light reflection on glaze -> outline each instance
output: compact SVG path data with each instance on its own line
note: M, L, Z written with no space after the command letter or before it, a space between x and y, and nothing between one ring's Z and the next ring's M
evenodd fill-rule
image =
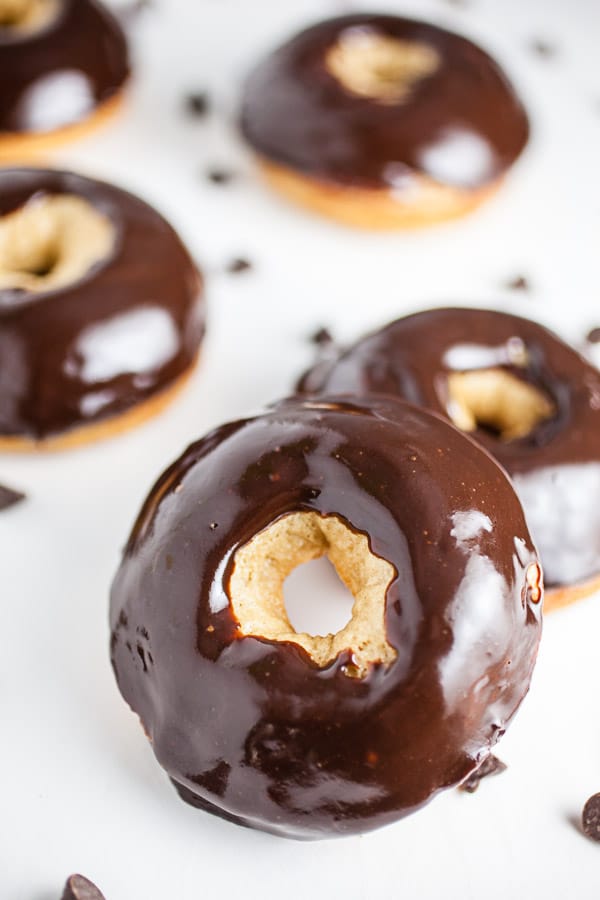
M468 130L451 128L442 132L433 143L422 148L419 155L420 169L436 181L459 187L474 187L492 180L497 168L497 162L489 143L476 133Z
M453 513L451 536L455 538L457 545L468 558L464 575L448 613L448 620L452 628L454 640L450 653L440 664L440 676L448 709L452 712L460 701L464 691L465 667L477 674L475 689L478 694L490 683L494 667L509 656L514 637L514 610L507 601L507 585L505 579L488 556L481 553L478 539L485 535L493 535L494 526L488 515L478 510L466 510ZM520 542L522 553L515 574L515 583L522 579L523 568L536 561L535 555L526 545L522 538L515 538ZM487 673L479 678L481 672Z
M524 366L527 360L527 352L523 341L517 337L511 337L504 344L497 346L489 346L467 343L453 345L443 354L442 361L447 368L456 371L467 371L511 365Z
M575 583L585 580L598 573L600 557L600 462L547 467L524 475L518 473L514 477L515 486L525 509L530 527L543 554L544 572L547 583Z
M470 440L440 419L396 401L381 398L353 402L326 395L320 402L282 401L261 416L222 426L188 449L153 488L131 534L111 595L112 660L121 693L142 721L157 756L183 798L199 808L237 822L292 837L312 838L361 832L389 823L421 806L441 788L461 781L477 764L480 754L489 750L527 692L540 634L539 612L523 601L527 563L536 558L517 496L503 471ZM226 594L233 552L281 515L302 510L337 516L356 531L368 535L370 551L392 563L398 575L386 588L386 638L399 654L391 666L373 666L364 678L347 677L352 648L320 670L296 644L240 635ZM500 671L499 649L489 662L486 641L496 638L502 629L502 653L510 654L511 668ZM523 542L523 562L515 551L515 535Z
M148 307L121 314L85 329L78 338L73 354L65 363L67 372L89 383L108 381L123 374L142 373L159 369L173 358L179 347L179 337L170 312L159 307Z
M475 548L471 548L464 576L458 588L454 602L448 612L448 620L453 632L454 640L450 653L440 662L440 677L448 710L453 713L464 698L465 668L477 673L479 690L481 690L480 673L485 673L503 658L513 639L513 620L506 603L506 581L488 558L479 554Z
M89 419L93 418L113 403L116 397L114 390L106 389L108 390L94 391L82 396L78 406L81 414L84 419Z
M493 528L492 523L488 515L478 510L466 510L464 511L458 511L452 515L452 529L450 533L456 540L458 545L463 549L468 549L471 541L475 540L482 532L491 533Z
M95 104L92 87L87 76L83 72L66 70L45 75L31 84L23 94L16 109L16 115L23 131L40 132L53 130L84 118L93 108Z

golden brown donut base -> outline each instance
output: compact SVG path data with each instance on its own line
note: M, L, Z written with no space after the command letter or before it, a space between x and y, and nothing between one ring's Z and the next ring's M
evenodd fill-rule
M581 600L585 599L600 590L600 574L587 581L574 585L546 590L544 596L544 613L552 612Z
M417 228L461 217L476 209L498 189L501 179L475 191L442 185L424 176L415 175L413 184L410 189L410 199L404 199L388 190L341 186L318 181L259 157L258 163L264 177L272 188L293 202L347 225L359 228L375 230L396 230Z
M106 124L121 111L123 104L123 88L108 100L98 106L90 115L80 122L46 132L4 133L0 134L0 164L18 163L59 149L67 143L83 138L92 132Z
M65 433L38 440L22 436L0 436L0 452L30 453L45 452L57 452L78 448L99 441L111 438L140 426L161 413L175 398L185 386L197 363L198 357L193 364L174 382L166 389L122 413L103 420L80 426Z

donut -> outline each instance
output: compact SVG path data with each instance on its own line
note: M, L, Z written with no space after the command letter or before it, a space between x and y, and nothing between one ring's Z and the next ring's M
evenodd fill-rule
M425 22L390 15L352 14L321 22L298 34L262 61L246 80L241 109L241 129L268 183L289 199L351 226L380 229L410 228L460 216L472 210L494 192L527 143L529 131L527 114L504 73L490 56L466 38Z
M162 216L143 201L114 186L67 172L36 169L0 169L0 450L59 449L109 435L144 420L165 406L193 368L204 332L203 279L178 236Z
M385 394L403 398L445 416L474 437L509 472L522 503L544 565L547 610L589 595L600 588L600 467L600 372L557 336L534 321L491 310L446 308L421 312L396 321L362 339L327 362L317 365L299 381L299 394L339 393L356 395Z
M223 425L190 447L153 487L131 534L111 592L111 657L120 692L142 723L157 758L184 800L230 821L288 837L310 839L368 831L415 811L443 788L455 785L475 770L504 731L528 689L540 637L542 574L520 504L507 476L487 453L443 419L394 399L376 398L354 401L326 396L317 401L287 399L252 418ZM296 632L287 617L282 592L284 580L297 565L326 554L355 598L350 622L327 637Z
M92 126L101 123L118 108L122 90L130 73L126 39L118 22L108 10L95 0L0 0L0 160L19 162L33 154L47 150L83 133Z

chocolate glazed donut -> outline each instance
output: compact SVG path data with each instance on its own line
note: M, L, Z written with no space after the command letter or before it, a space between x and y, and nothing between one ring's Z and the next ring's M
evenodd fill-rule
M321 211L347 219L353 224L380 226L409 225L459 214L482 200L520 155L529 137L528 116L502 70L483 50L465 38L424 22L388 15L354 14L322 22L300 33L261 62L247 80L241 114L241 129L275 184L296 199L317 206L321 199ZM351 202L367 204L362 218Z
M365 337L334 359L318 365L299 382L300 393L385 394L398 396L450 418L487 449L510 472L543 560L546 584L552 588L546 595L547 607L572 601L597 589L600 569L600 386L600 374L574 350L541 325L523 318L487 310L450 308L427 311L401 319Z
M110 12L94 0L0 0L0 152L25 149L38 136L82 122L117 97L129 75L128 49L122 29ZM20 135L24 140L14 144Z
M176 233L160 214L139 199L111 185L65 172L29 169L0 170L0 445L3 449L76 439L80 432L90 435L106 420L128 413L131 421L158 407L194 364L204 331L204 310L201 276Z
M111 600L112 660L120 690L140 719L159 760L186 801L234 822L295 838L318 838L366 831L393 821L421 806L441 789L460 782L487 756L528 690L540 635L541 572L518 499L506 475L487 453L440 418L398 401L374 398L352 403L330 396L318 402L283 401L257 417L224 425L190 447L154 486L135 525L113 584ZM355 596L352 618L343 630L326 638L296 633L287 619L281 593L284 579L297 564L326 553Z

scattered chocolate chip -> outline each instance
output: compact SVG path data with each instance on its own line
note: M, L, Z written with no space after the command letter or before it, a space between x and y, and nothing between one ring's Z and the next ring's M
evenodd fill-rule
M185 102L185 109L188 114L193 117L205 117L210 110L210 102L208 94L205 92L197 92L186 95Z
M526 291L530 290L530 284L526 277L522 275L518 275L511 279L506 282L506 288L510 290L521 291Z
M588 333L586 337L587 342L593 344L600 343L600 327L593 327Z
M461 791L473 793L477 790L482 779L489 776L500 774L506 770L507 766L493 754L486 757L477 770L476 770L458 787Z
M66 883L64 891L62 896L62 900L105 900L104 896L101 892L91 881L79 874L76 874L69 877Z
M233 259L226 267L226 271L231 274L238 274L246 272L252 269L253 267L252 263L247 259L242 257L238 257Z
M207 170L206 176L208 180L217 185L225 185L231 182L235 178L235 174L229 170L215 168Z
M8 508L24 500L26 495L23 493L2 485L0 485L0 511Z
M540 57L548 59L556 56L557 52L556 46L541 39L534 39L531 43L531 50Z
M334 343L334 339L330 331L325 327L320 327L309 337L310 342L318 346L328 345Z
M583 809L582 816L582 826L584 834L589 838L600 843L600 793L596 793L588 799Z

